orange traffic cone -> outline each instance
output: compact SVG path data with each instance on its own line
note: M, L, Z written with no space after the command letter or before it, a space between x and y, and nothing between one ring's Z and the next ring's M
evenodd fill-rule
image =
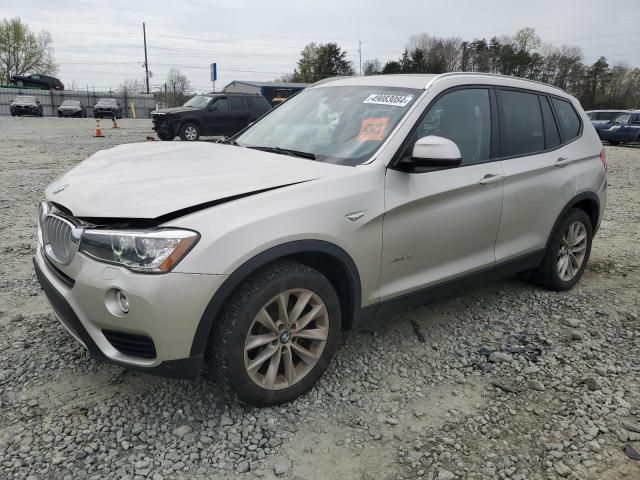
M104 137L100 125L100 119L98 118L96 118L96 128L94 137L98 138L100 137Z
M112 119L113 122L112 129L118 129L120 128L117 123L117 117L114 116Z

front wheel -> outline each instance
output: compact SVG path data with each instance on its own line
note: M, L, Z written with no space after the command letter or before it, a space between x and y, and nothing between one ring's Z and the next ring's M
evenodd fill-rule
M179 135L182 141L195 141L199 139L200 135L200 131L199 127L195 124L190 122L187 122L181 126Z
M571 289L580 279L587 265L592 244L593 230L590 218L582 209L570 209L551 236L545 256L540 266L531 273L533 281L551 290L564 291Z
M255 406L272 406L291 401L311 389L326 369L335 353L341 327L341 313L339 299L331 283L317 270L296 262L282 261L263 268L238 287L221 316L219 326L211 342L209 359L215 376L223 383L231 387L242 401Z
M608 142L610 145L615 146L619 145L620 142L618 141L613 141L609 140Z

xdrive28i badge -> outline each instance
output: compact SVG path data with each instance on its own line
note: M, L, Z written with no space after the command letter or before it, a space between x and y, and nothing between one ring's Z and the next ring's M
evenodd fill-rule
M55 189L51 192L54 194L57 194L61 192L67 188L70 187L70 184L64 184L53 188Z

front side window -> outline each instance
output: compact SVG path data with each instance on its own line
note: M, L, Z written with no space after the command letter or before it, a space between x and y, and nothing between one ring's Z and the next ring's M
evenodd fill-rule
M431 105L426 115L419 124L414 139L410 142L409 149L420 138L430 135L444 137L454 142L459 148L462 158L462 165L482 162L490 159L491 133L491 113L489 95L489 90L481 88L457 90L447 93Z
M235 140L239 146L304 152L307 158L313 156L317 161L345 165L357 165L367 161L388 137L422 92L422 90L396 87L372 86L320 86L305 90L285 102L253 125Z
M626 125L629 119L630 114L622 114L618 116L613 120L613 124L616 125Z
M222 98L218 98L214 100L211 104L213 108L213 111L226 112L230 111L229 110L229 103L228 98L224 97Z
M501 123L500 148L501 156L510 156L530 154L545 150L544 130L541 109L537 94L507 90L497 90L498 96L501 107Z
M567 142L576 137L580 134L581 122L576 112L569 101L553 98L552 102L553 102L561 127L563 133L564 141Z
M640 114L635 114L632 118L631 124L640 124Z

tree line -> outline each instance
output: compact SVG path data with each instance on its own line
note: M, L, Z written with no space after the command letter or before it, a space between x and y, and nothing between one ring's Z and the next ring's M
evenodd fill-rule
M605 57L601 57L590 65L583 62L583 54L579 47L567 45L557 46L543 43L533 28L524 28L510 36L475 39L469 42L458 37L441 38L424 33L411 36L404 50L398 59L383 63L376 58L363 62L363 75L406 73L431 73L436 74L457 71L482 72L514 76L539 81L557 86L577 97L585 109L602 108L640 108L640 68L633 68L623 63L611 66ZM346 52L335 43L318 44L312 43L303 48L294 73L280 78L284 81L313 82L332 76L354 74L352 64L346 60Z

